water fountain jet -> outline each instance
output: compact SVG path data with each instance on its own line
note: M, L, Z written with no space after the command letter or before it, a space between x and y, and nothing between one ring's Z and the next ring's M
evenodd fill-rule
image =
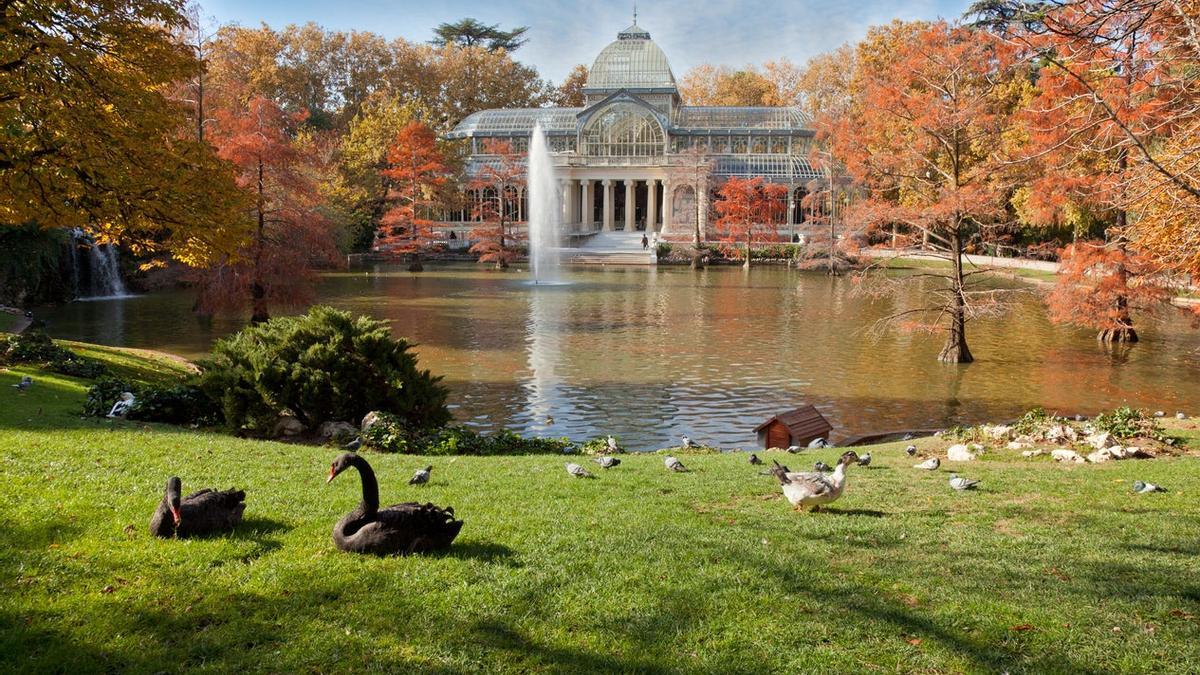
M560 238L560 218L561 210L558 187L551 156L544 132L539 124L534 127L530 140L527 164L528 225L530 262L535 284L555 283L558 279Z

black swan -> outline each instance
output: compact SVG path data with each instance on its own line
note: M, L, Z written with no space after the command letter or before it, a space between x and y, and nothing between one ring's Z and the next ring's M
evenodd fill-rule
M165 493L150 522L150 530L153 535L165 538L199 536L231 530L241 522L245 508L245 492L238 490L215 491L211 489L203 489L181 499L181 480L177 477L170 477L167 482Z
M463 521L455 519L453 508L441 508L429 503L423 504L407 502L379 510L378 484L374 473L367 461L354 453L344 453L332 463L327 483L351 466L358 470L362 485L362 503L338 522L333 529L333 540L337 548L344 551L382 555L406 554L447 549L462 529Z

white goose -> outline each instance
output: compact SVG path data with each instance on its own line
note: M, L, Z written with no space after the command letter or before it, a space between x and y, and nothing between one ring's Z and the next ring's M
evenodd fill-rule
M815 511L822 505L830 503L840 498L844 490L846 477L845 472L847 466L858 461L858 455L852 451L848 451L841 456L832 474L825 474L812 472L796 473L789 472L776 461L772 473L779 479L783 493L790 503L798 509L809 506Z

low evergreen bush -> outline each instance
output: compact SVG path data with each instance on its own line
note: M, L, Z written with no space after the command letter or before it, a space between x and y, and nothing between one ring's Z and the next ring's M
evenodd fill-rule
M77 378L94 379L109 374L109 369L102 363L82 357L69 349L57 344L46 334L36 331L28 331L24 333L9 335L0 342L0 363L13 364L27 363L36 364L50 371Z
M387 412L397 417L408 436L445 425L451 418L445 404L447 392L438 378L420 369L407 341L393 338L387 323L322 306L316 306L303 316L278 318L245 329L216 343L211 359L201 362L200 386L220 406L226 426L262 434L271 432L278 417L287 410L311 430L327 420L359 420L369 411Z

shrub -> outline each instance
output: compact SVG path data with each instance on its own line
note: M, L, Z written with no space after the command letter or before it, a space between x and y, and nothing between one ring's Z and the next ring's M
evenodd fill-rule
M1048 413L1042 407L1035 407L1028 411L1017 421L1011 427L1013 432L1018 436L1036 436L1052 426L1067 422L1064 418L1057 417Z
M39 364L46 369L69 376L88 379L94 379L109 374L109 369L102 363L82 357L72 351L57 344L44 333L34 331L7 336L0 344L0 363L30 363Z
M662 259L669 257L673 249L672 244L665 242L659 242L656 247L656 257Z
M84 404L84 414L91 416L106 416L124 391L132 391L132 387L128 383L112 377L101 377L88 389Z
M92 416L106 416L124 392L131 392L135 398L134 404L126 414L127 419L181 425L189 424L212 425L220 423L220 410L215 401L196 385L186 382L178 382L166 385L133 385L112 377L102 377L88 390L84 405L84 414Z
M363 435L363 443L375 450L423 455L465 455L488 456L536 454L571 454L575 447L568 438L524 438L511 430L503 429L487 436L462 426L450 426L413 436L405 429L400 419L393 415L381 414L378 419Z
M1159 426L1157 420L1143 411L1123 406L1111 411L1097 415L1092 421L1092 426L1098 431L1107 432L1118 439L1128 439L1142 437L1162 441L1166 440L1162 430Z
M447 394L439 378L417 368L417 360L406 340L392 338L387 323L322 306L317 306L303 316L274 319L245 329L216 343L211 360L201 363L201 387L220 405L225 423L232 428L265 432L271 430L278 415L288 410L311 429L328 420L358 420L370 411L388 412L398 417L408 433L442 426L451 419L445 404Z

